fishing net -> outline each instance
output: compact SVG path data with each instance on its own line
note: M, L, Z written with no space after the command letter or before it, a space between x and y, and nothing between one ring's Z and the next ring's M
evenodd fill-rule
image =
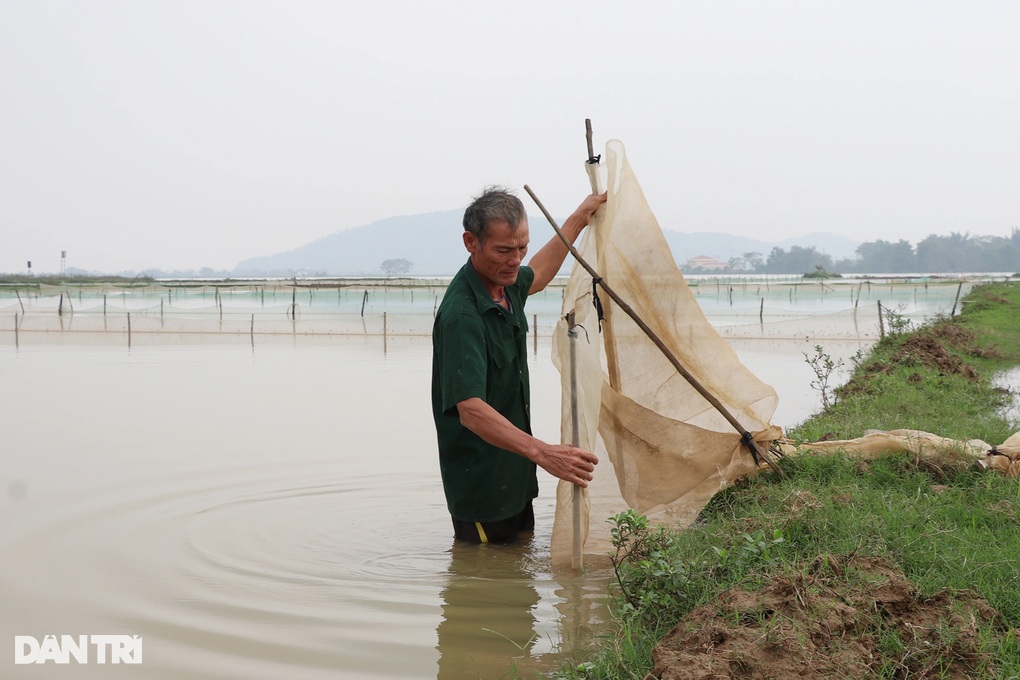
M576 497L585 562L604 558L612 550L609 517L630 508L648 517L651 524L669 523L681 527L690 524L714 493L758 467L734 426L674 368L668 359L631 318L594 287L592 275L575 262L564 296L563 316L554 335L553 360L562 376L562 439L595 452L600 458L592 484ZM682 365L726 408L765 450L782 432L770 424L778 399L775 391L744 367L733 350L708 321L681 274L627 159L622 142L610 141L604 154L608 200L580 242L579 253L665 344ZM559 482L551 550L554 566L570 566L574 549L574 486ZM587 165L594 190L603 191L598 165ZM595 301L596 292L605 314L600 326ZM566 316L572 313L576 325L571 335Z

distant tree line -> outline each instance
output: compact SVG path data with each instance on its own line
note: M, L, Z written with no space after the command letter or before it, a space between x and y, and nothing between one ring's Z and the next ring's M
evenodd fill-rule
M889 274L912 273L1020 272L1020 229L1014 228L1010 237L983 236L972 237L967 234L952 233L948 236L930 235L914 246L902 239L894 243L882 240L862 243L856 249L856 257L837 260L813 247L792 246L789 250L776 247L765 258L761 253L753 252L729 260L729 273L802 274L821 270L834 273L884 273ZM690 273L701 273L696 269L684 269ZM720 269L713 269L710 273L721 273Z
M396 258L394 259L387 259L382 262L380 267L386 276L397 276L407 274L413 267L413 263L405 258Z

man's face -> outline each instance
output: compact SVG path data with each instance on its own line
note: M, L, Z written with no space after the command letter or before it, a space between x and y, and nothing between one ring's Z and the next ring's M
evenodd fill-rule
M472 265L486 287L510 286L516 281L521 264L527 252L529 241L529 232L527 218L513 231L507 221L490 221L483 244L471 232L464 232L464 243L469 252Z

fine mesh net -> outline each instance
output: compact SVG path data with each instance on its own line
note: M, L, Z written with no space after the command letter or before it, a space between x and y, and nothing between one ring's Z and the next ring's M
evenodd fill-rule
M574 505L578 505L584 560L603 559L611 549L609 517L632 507L655 523L689 524L713 494L740 476L758 468L747 448L740 444L740 433L678 372L662 352L628 315L599 290L606 316L600 328L594 306L592 276L576 263L566 289L562 319L554 336L553 359L563 378L562 439L596 452L600 460L592 483L584 493L576 494L572 484L559 482L552 542L553 565L570 566L574 550ZM645 322L683 365L766 450L782 432L769 423L778 402L776 391L749 372L705 316L679 270L629 164L622 143L611 140L605 150L608 200L578 246L580 255ZM587 165L594 190L603 191L596 166ZM578 327L571 340L566 318L571 312Z

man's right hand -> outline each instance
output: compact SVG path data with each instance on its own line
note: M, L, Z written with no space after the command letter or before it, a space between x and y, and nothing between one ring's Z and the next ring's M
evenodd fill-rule
M598 460L594 454L583 449L565 445L551 445L543 443L538 452L532 455L531 459L539 466L555 477L582 487L587 487L589 482L593 479L593 472Z
M479 397L474 397L458 402L458 412L462 424L490 444L526 457L555 477L586 488L599 459L592 453L573 446L548 444L519 429Z

